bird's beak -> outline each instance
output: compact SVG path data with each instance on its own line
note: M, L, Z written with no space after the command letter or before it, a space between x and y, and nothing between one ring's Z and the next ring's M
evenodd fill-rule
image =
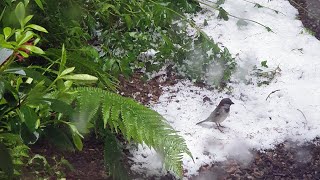
M232 102L231 100L231 104L235 104Z

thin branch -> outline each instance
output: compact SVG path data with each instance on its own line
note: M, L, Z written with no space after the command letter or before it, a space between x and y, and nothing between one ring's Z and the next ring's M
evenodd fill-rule
M247 0L242 0L244 1L255 5L256 6L262 6L260 7L264 8L274 11L275 13L279 13L283 15L285 15L285 14L275 9L265 6L262 5L258 3L249 1Z
M266 100L267 101L271 94L275 93L276 92L280 91L280 89L272 91L267 97Z
M300 113L301 111L301 113L303 116L306 122L304 124L304 129L307 123L308 122L304 113L299 109L297 109Z
M259 25L264 27L269 33L269 31L274 33L276 33L272 31L272 29L267 26L262 24L262 23L257 22L257 21L245 18L243 18L233 15L226 11L227 15L234 18L241 20L243 20L255 23ZM219 8L211 5L207 3L203 2L199 0L194 0L201 4L205 5L209 7L219 11Z

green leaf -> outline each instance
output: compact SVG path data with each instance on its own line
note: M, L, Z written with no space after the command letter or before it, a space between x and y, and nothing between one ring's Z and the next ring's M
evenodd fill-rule
M8 149L6 147L1 141L0 143L0 168L9 178L10 180L13 175L14 171L14 170L12 158L10 154Z
M225 0L218 0L216 3L217 6L219 6L225 3Z
M24 58L28 58L29 56L30 55L26 53L26 52L18 50L19 54L21 54Z
M28 16L25 18L24 17L24 22L23 20L24 24L27 24L33 17L33 15L30 15Z
M83 148L83 144L81 138L78 134L74 133L72 133L72 136L73 142L77 149L81 151Z
M40 103L43 103L43 100L41 99L46 93L45 89L46 87L44 85L45 82L43 81L39 81L41 82L35 83L36 85L30 89L30 90L27 95L27 97L25 101L28 105L39 106Z
M219 7L219 8L218 12L219 10L218 18L221 19L225 19L223 20L228 21L229 17L228 16L228 12L227 12L221 7Z
M36 38L33 42L34 45L37 45L40 40L40 38Z
M18 41L18 46L19 46L25 43L31 39L33 38L34 34L32 31L27 31L27 32L18 38L17 43ZM24 46L26 46L25 44Z
M94 82L98 80L98 78L97 77L86 74L76 74L72 75L66 75L60 78L62 78L68 80L81 81L85 81Z
M48 86L53 82L46 76L42 75L43 74L31 68L25 68L23 69L28 77L30 77L38 82L44 81L44 84Z
M133 25L132 19L131 19L130 15L126 14L125 16L124 14L124 18L127 25L128 29L131 29Z
M39 138L39 133L36 131L30 131L30 129L28 128L26 123L22 123L24 124L21 124L20 129L20 134L21 138L25 144L32 144L36 143ZM37 126L38 124L38 122L40 121L36 121Z
M4 14L7 7L8 6L5 6L1 13L0 18L0 22L2 19Z
M74 147L72 142L68 135L65 133L70 131L64 127L60 127L48 126L47 125L45 133L46 139L48 139L50 143L54 145L59 149L63 150L74 151Z
M119 15L121 15L121 13L117 10L115 6L111 4L103 3L101 10L101 12L109 12L109 9L111 9L116 13Z
M3 82L5 87L5 91L4 91L2 99L3 97L7 102L8 105L12 107L13 107L17 106L18 102L18 93L16 89L10 84L11 83L5 80L3 78L1 82ZM1 111L0 115L2 113Z
M66 62L67 58L66 49L65 50L65 46L64 43L62 47L61 58L61 62L59 66L59 74L61 74L65 67Z
M129 179L129 175L127 172L129 171L124 168L125 167L123 163L122 156L123 156L121 147L116 138L114 134L113 134L108 130L106 130L105 134L106 134L104 142L104 162L110 173L113 178L114 179L118 179L125 180Z
M264 8L263 7L261 4L257 3L255 3L254 7L260 8Z
M35 1L39 8L40 7L43 11L44 9L43 4L42 4L41 0L35 0Z
M24 0L25 7L27 7L30 1L31 0Z
M74 71L75 67L70 67L72 68L68 68L62 71L60 75L61 77L66 75Z
M268 68L267 61L266 59L265 61L263 61L261 62L261 66L264 66L262 67Z
M5 91L5 83L2 81L0 81L0 101L3 97L3 95Z
M77 149L81 151L83 147L83 144L81 138L83 138L83 137L79 132L75 125L74 125L70 123L68 124L69 126L71 131L73 142Z
M103 103L102 111L103 119L104 124L103 122L104 129L105 129L107 124L110 117L110 113L112 104L111 103L109 99L105 99Z
M68 104L63 101L57 99L53 99L45 98L43 100L51 102L51 106L50 104L51 109L55 111L55 112L64 113L66 115L72 115L74 112L73 108Z
M5 35L5 40L6 40L11 36L12 30L10 27L6 27L3 29L4 37Z
M37 54L45 54L43 50L41 48L31 45L22 45L21 48L24 48L28 50Z
M38 116L33 109L27 106L22 106L20 109L20 117L22 122L25 122L26 125L30 131L30 132L34 132L37 128L38 124L37 120L40 118Z
M21 2L19 3L18 4L15 9L15 14L20 23L22 27L24 26L23 21L25 17L25 7L23 3Z
M86 133L90 127L90 121L93 119L97 112L100 106L100 103L102 98L99 94L90 92L80 92L78 95L79 107L78 105L79 111L79 119L78 117L75 121L75 124L78 130L82 133Z
M271 28L266 26L267 27L265 27L268 32L273 32Z
M44 28L38 25L32 24L29 25L25 27L27 28L31 28L38 31L48 33L48 31Z

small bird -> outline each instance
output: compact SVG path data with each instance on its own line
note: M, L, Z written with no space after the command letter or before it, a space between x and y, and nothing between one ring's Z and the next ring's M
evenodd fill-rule
M225 98L221 100L219 104L215 109L210 115L208 118L202 121L197 123L196 125L200 124L204 122L215 122L217 126L217 127L222 133L222 130L218 127L224 127L219 124L222 122L229 116L230 108L231 105L234 104L229 98Z

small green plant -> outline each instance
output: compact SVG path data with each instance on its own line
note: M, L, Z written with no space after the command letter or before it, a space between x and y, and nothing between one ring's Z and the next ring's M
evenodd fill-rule
M269 85L271 81L275 79L276 75L280 74L281 72L281 70L279 66L272 70L268 70L267 60L263 61L261 61L261 67L259 68L256 66L254 66L253 73L251 74L258 78L254 81L252 78L249 82L250 83L257 83L258 86L267 85Z
M54 157L50 158L52 159L52 164L50 164L47 160L47 158L38 154L36 154L29 160L27 164L29 169L33 171L29 172L28 176L39 177L37 178L55 177L59 179L61 178L65 178L65 171L73 171L74 167L63 157L58 158L54 156Z
M304 28L304 32L313 36L317 35L316 34L315 32L308 28Z

